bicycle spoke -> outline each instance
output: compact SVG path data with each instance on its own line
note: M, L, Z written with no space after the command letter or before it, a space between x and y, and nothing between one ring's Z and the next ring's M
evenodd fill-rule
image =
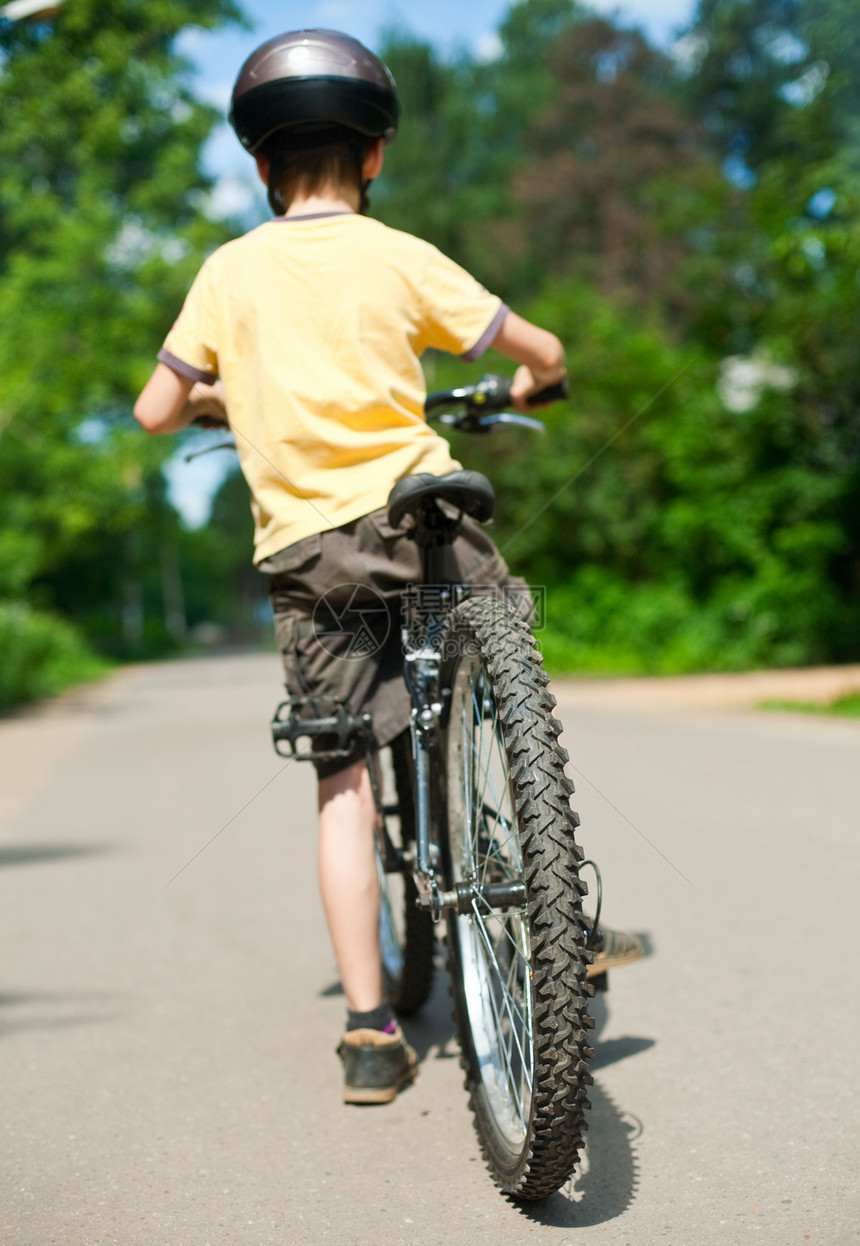
M531 1060L527 1060L523 1049L523 1045L517 1036L517 1019L523 1026L524 1020L521 1013L513 1005L509 994L504 988L504 984L486 932L479 919L476 927L484 944L488 967L494 969L498 981L502 983L501 1001L497 1000L491 986L492 978L487 984L487 999L495 1020L496 1032L500 1035L504 1034L506 1028L510 1038L510 1043L507 1047L502 1043L498 1045L497 1049L502 1057L506 1079L516 1100L517 1108L521 1123L525 1128L525 1119L521 1096L517 1089L517 1079L514 1074L512 1059L512 1047L516 1045L525 1084L530 1094L532 1089L533 1070ZM506 1026L504 1018L499 1011L500 1003L508 1015Z
M464 667L456 728L459 747L456 781L461 800L456 848L457 880L469 882L478 889L467 924L470 934L463 937L475 975L469 1002L471 1022L481 1056L482 1077L499 1124L513 1141L526 1134L535 1072L532 1033L533 1002L531 996L528 932L521 913L495 910L480 894L481 887L501 881L515 883L522 880L522 864L514 803L508 779L508 764L497 702L490 696L480 664Z
M504 801L499 798L494 775L491 770L494 748L502 771L506 768L500 737L494 720L492 734L486 752L486 765L481 767L482 786L481 791L469 792L469 802L473 813L469 823L473 830L473 861L480 885L486 881L486 872L490 861L494 859L502 861L501 851L515 840L515 828L513 818L505 816L502 812L503 804L510 804L510 792L506 791ZM479 833L482 827L487 841L487 853L482 853L480 849ZM495 833L500 824L507 833L500 845ZM492 789L493 804L489 804L484 795L488 784ZM488 827L486 815L488 810L492 812L493 824ZM499 847L495 856L489 850L495 843ZM480 758L484 756L483 742L478 751ZM480 821L477 815L478 806L481 811ZM483 868L478 868L483 856Z
M504 870L507 880L513 880L521 874L521 862L509 862L507 856L503 855L503 851L509 847L516 848L516 829L514 824L506 818L498 811L493 811L496 826L501 825L506 829L507 833L504 840L500 842L495 835L488 836L487 849L483 856L483 866L480 872L480 886L485 884L487 871L491 863ZM487 805L483 806L482 815L486 816Z
M502 987L504 993L509 1000L511 998L505 988L505 981L501 973L492 943L482 921L479 916L475 914L473 928L477 930L484 946L488 966L493 970L498 981ZM512 1001L506 1005L512 1023L519 1021L521 1028L525 1030L525 1018ZM525 1064L524 1055L520 1047L520 1053Z
M520 1073L518 1077L513 1066L512 1051L516 1036L515 1028L509 1024L508 1031L511 1040L507 1046L502 1048L507 1082L514 1099L521 1127L526 1128L526 1115L524 1109L522 1090L524 1082L522 1071L525 1067L522 1058L522 1051L519 1043L516 1044L520 1059ZM500 1029L504 1029L504 1024L499 1015L495 1001L491 997L490 1003ZM531 1094L531 1086L526 1084L525 1089Z
M493 717L490 732L490 742L486 752L486 766L483 767L482 780L480 787L481 793L485 790L490 768L492 761L492 743L498 740L498 708L493 703ZM478 704L476 694L473 689L472 700L472 707L474 712L473 721L479 734L480 742L479 753L483 756L483 740L487 729L486 725L488 720L484 717L483 706ZM498 804L498 797L494 790L494 794ZM505 769L505 764L502 758L503 769Z
M479 823L476 810L483 807L483 798L488 770L492 760L491 748L487 750L486 766L482 765L484 754L484 734L481 708L477 703L476 693L473 689L472 698L473 754L476 764L472 768L473 819L470 824L472 858L477 858ZM477 743L477 751L474 747L475 739Z
M482 784L479 792L476 788L475 797L480 799L482 809L486 804L485 795L488 783L492 789L491 793L495 809L500 809L503 803L496 788L495 780L491 770L493 759L493 745L495 744L502 770L506 772L506 763L504 758L501 754L499 736L496 724L496 719L494 718L492 732L486 753L487 760L482 772ZM482 742L481 752L483 756L483 744ZM483 733L481 737L483 743Z
M500 922L506 937L517 955L527 968L529 961L528 950L521 947L513 938L508 931L507 927L504 923ZM486 909L488 915L498 918L498 914L486 900L479 894L473 899L473 904L480 902Z
M525 1125L522 1099L517 1087L518 1080L515 1076L511 1057L513 1044L516 1040L516 1034L515 1027L509 1022L505 1026L505 1021L500 1014L497 1001L488 983L487 1001L493 1014L497 1034L502 1035L506 1029L512 1041L506 1046L502 1043L496 1047L501 1057L502 1071L505 1076L505 1080L515 1099L517 1111L521 1124ZM520 1045L516 1043L521 1059L521 1067L525 1068ZM531 1084L526 1087L531 1093Z

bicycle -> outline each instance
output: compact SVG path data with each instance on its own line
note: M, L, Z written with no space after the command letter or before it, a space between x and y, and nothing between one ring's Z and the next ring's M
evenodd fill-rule
M315 737L327 747L314 756L346 757L357 735L364 742L377 809L377 856L381 890L380 938L386 991L396 1012L409 1016L427 1000L432 986L435 924L444 917L461 1060L479 1142L491 1174L501 1189L524 1201L546 1197L568 1181L584 1142L589 1057L589 935L582 911L584 857L574 838L579 819L569 806L573 785L564 771L567 755L558 742L561 725L553 714L555 703L530 629L505 601L464 593L441 577L444 552L464 514L484 523L492 517L495 493L486 477L471 470L440 477L417 475L400 480L388 498L389 520L395 529L411 516L411 536L423 550L424 584L439 591L436 609L417 611L415 595L405 594L402 632L405 675L412 705L411 729L385 750L377 748L370 715L351 715L342 703L319 717L305 717L307 698L289 698L278 706L271 728L278 753L297 758L311 754L299 745ZM425 410L453 428L484 434L499 423L542 429L540 421L508 411L510 382L490 375L475 385L429 395ZM542 403L564 395L560 386L535 396Z

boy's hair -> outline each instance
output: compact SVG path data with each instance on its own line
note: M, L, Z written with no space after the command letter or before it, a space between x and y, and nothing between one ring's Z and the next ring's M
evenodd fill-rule
M344 127L322 127L301 127L277 130L265 140L259 149L271 160L267 192L269 205L276 215L284 214L298 194L307 197L332 189L338 192L358 191L363 211L366 206L366 188L361 169L374 140Z

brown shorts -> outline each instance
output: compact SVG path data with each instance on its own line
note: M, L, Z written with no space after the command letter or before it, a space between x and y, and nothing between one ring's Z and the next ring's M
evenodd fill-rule
M351 714L370 712L377 743L386 745L409 726L410 703L402 672L401 603L404 592L415 585L419 603L431 604L434 586L422 586L421 552L404 528L391 528L384 508L338 528L305 538L266 560L261 567L269 576L277 643L283 659L286 687L290 696L312 698L302 711L302 717L321 717L333 712L333 704L343 703ZM454 543L446 549L445 581L500 587L522 617L531 618L532 602L525 580L510 575L503 559L483 528L466 516ZM364 754L360 740L348 757L315 761L319 777L337 773Z

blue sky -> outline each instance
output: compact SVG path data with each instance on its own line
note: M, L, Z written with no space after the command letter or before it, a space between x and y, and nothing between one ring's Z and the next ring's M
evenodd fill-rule
M372 46L379 43L387 30L402 29L429 40L445 51L464 47L479 54L492 55L496 30L511 5L507 0L433 0L429 3L408 3L403 0L322 0L300 3L295 0L243 0L242 7L254 25L251 32L193 33L186 37L185 47L199 66L206 91L228 91L241 61L259 43L283 30L317 26L343 30ZM654 41L666 46L675 31L689 20L694 0L631 0L618 4L610 0L591 0L591 7L600 12L616 13L645 29Z
M373 47L378 46L387 30L400 29L426 39L447 53L461 48L490 59L497 45L496 30L510 7L509 0L434 0L418 3L394 0L279 0L239 0L254 26L251 31L232 30L213 33L191 30L182 37L180 48L195 65L197 91L226 115L230 94L239 66L258 44L284 30L318 26L343 30ZM212 207L227 214L258 209L262 220L267 214L262 188L257 184L252 163L225 122L212 136L205 151L205 166L218 180ZM203 522L207 516L211 495L231 465L231 455L215 454L185 465L177 454L167 469L172 499L190 524ZM591 0L591 7L603 13L618 13L631 24L640 25L658 46L669 47L676 32L690 21L694 0L628 0L620 5L608 0Z
M200 44L206 44L211 67L232 77L236 60L263 40L283 30L308 26L322 26L343 30L373 46L388 29L405 29L416 35L430 40L443 49L463 47L479 52L491 46L491 38L510 6L509 0L438 0L417 4L394 0L316 0L310 3L293 0L244 0L242 7L255 26L251 34L202 35ZM644 28L659 43L667 42L676 28L687 21L693 5L689 0L631 0L617 4L610 0L591 0L591 8L604 13L618 12Z

